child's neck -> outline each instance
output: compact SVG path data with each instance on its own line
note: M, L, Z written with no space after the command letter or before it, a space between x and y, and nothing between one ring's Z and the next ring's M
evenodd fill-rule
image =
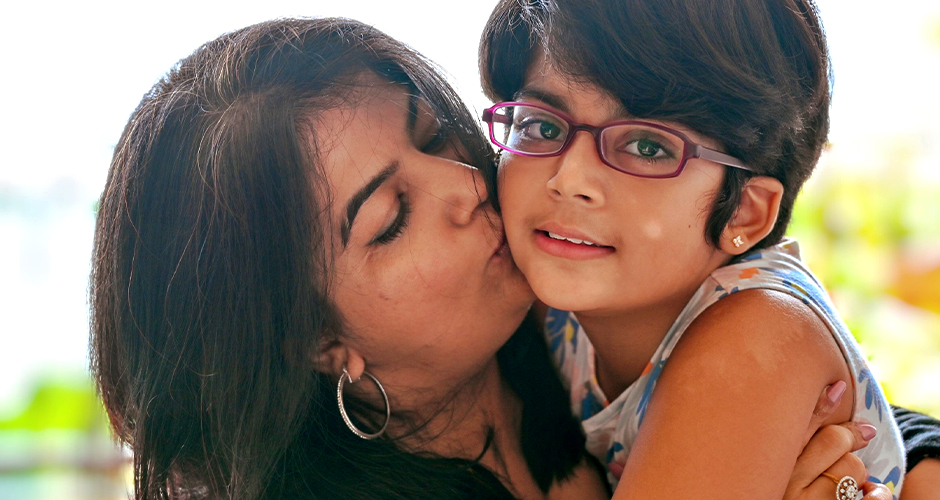
M645 308L637 310L609 312L577 312L577 318L595 349L595 364L598 383L608 400L612 401L616 398L642 375L650 360L673 323L679 315L692 295L667 304L662 304L654 308Z

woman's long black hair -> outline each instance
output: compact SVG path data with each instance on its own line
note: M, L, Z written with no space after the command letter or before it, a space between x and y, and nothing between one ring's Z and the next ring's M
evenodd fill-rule
M407 47L367 25L345 19L289 19L250 26L207 43L182 61L148 92L130 118L115 151L97 217L90 290L92 367L115 434L134 450L135 499L205 498L248 499L291 498L512 498L494 474L474 461L406 453L391 439L361 440L346 428L337 411L334 380L314 370L309 356L326 336L342 332L342 323L328 296L327 230L318 215L328 210L330 198L312 141L313 115L348 98L358 76L367 71L410 89L427 100L467 162L482 167L493 189L493 152L473 119L454 92L426 60ZM564 477L582 457L583 438L567 407L566 395L549 360L537 325L528 319L498 356L503 374L523 401L523 450L536 480L545 491L553 479Z

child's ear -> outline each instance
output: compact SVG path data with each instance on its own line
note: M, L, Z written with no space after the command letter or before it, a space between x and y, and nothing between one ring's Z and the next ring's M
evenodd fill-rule
M314 353L314 357L313 361L317 371L337 376L341 375L344 367L352 380L357 381L361 376L365 368L365 360L357 351L338 340L330 340L321 344L317 353Z
M742 191L740 204L723 232L720 243L721 250L734 255L742 254L769 234L774 228L777 218L784 189L781 183L775 178L764 176L757 176L748 180Z

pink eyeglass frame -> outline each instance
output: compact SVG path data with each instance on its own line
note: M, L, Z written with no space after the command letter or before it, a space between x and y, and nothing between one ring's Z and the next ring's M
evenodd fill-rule
M753 172L751 168L747 167L737 158L699 144L695 142L682 132L660 124L638 120L629 120L613 122L598 127L573 121L568 115L552 108L537 104L522 102L500 102L483 111L482 120L488 124L490 141L502 149L521 156L532 157L550 157L559 156L566 151L578 131L586 131L594 136L597 153L602 162L610 168L629 175L646 178L672 178L681 174L685 167L689 158L699 158L731 167ZM656 175L646 175L628 171L610 162L604 154L601 139L602 132L608 128L623 125L639 125L656 129L672 134L682 140L684 145L681 159L676 170L668 174ZM502 144L495 136L493 125L495 121L506 124L504 116L496 114L496 110L512 106L524 106L539 109L557 116L568 124L569 130L565 141L557 151L545 153L532 153L519 151Z

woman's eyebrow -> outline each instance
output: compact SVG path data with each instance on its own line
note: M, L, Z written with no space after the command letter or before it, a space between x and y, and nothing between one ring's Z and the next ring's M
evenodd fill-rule
M341 237L343 248L347 246L351 230L351 227L359 210L366 200L387 180L398 170L399 166L398 161L393 161L375 176L352 196L346 206L346 216L341 225Z

